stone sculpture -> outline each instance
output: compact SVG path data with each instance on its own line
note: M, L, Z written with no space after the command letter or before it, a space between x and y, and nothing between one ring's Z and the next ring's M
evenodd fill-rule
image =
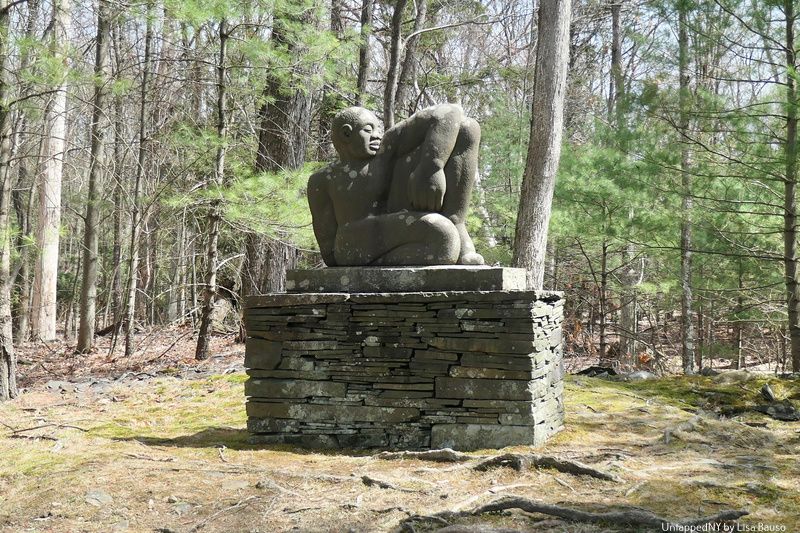
M480 127L476 121L466 117L459 105L443 104L420 111L383 133L377 117L365 108L351 107L338 113L332 123L332 140L340 159L310 176L308 184L308 197L315 233L323 259L328 266L445 265L482 265L483 257L477 253L465 226L466 216L477 170Z

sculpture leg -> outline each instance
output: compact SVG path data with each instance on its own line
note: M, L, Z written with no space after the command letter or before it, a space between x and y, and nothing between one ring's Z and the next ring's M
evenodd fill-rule
M474 120L468 117L461 125L453 152L444 168L446 179L446 192L441 213L452 221L458 232L460 239L460 247L458 264L475 265L481 265L485 263L483 257L475 251L474 244L466 228L466 217L469 207L471 195L477 174L480 137L480 125Z
M339 229L335 245L336 263L343 266L368 265L432 265L455 264L459 258L460 238L458 231L450 220L437 213L402 212L372 217L350 223Z

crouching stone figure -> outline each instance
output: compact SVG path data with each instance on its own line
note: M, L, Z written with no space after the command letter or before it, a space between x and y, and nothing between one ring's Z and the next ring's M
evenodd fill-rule
M332 123L332 140L340 159L310 176L308 184L308 195L314 230L324 261L328 266L385 265L482 265L485 259L477 252L464 224L477 171L480 128L476 121L466 117L459 105L443 104L422 110L383 133L380 123L372 112L360 107L347 108L337 114Z

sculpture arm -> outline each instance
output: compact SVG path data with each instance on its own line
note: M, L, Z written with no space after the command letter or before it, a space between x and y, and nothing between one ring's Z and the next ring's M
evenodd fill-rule
M388 151L394 151L394 159L402 157L418 148L420 152L418 164L410 176L408 193L413 207L425 211L436 212L441 209L446 188L446 180L443 170L454 148L464 116L462 108L454 104L441 104L424 110L403 121L387 132L384 141Z
M334 248L338 227L332 202L328 190L325 176L320 173L314 173L309 179L307 191L307 195L312 218L312 223L315 236L318 243L323 260L327 266L336 266Z

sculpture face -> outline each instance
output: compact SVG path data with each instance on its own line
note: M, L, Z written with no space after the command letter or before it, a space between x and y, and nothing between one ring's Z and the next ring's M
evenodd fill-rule
M368 110L364 109L357 114L358 118L350 124L344 124L340 132L342 143L347 153L343 155L351 159L360 160L366 160L372 158L378 153L383 135L383 130L376 116Z

